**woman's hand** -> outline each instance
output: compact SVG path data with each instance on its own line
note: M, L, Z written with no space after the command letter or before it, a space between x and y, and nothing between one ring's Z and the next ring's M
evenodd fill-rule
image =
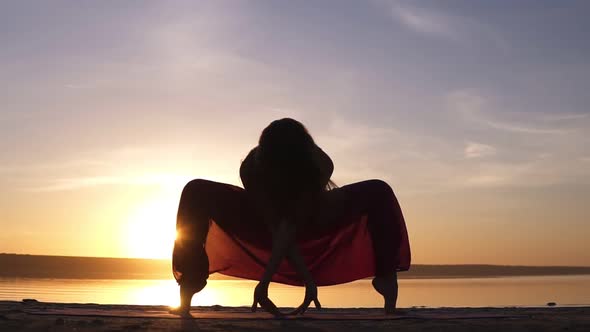
M297 247L293 244L289 249L287 256L290 262L295 268L300 277L302 278L305 284L305 296L302 304L298 308L288 314L293 315L302 314L305 312L312 302L314 302L316 308L321 310L321 305L318 299L317 285L314 280L312 275L307 267L303 258Z
M292 230L288 223L283 219L276 224L270 223L269 225L272 235L272 240L273 244L270 258L267 264L264 272L259 282L254 291L254 299L252 307L252 311L255 312L258 304L266 311L272 314L276 317L283 317L284 315L280 312L276 306L268 297L268 288L273 275L277 270L282 260L286 255L289 248L294 238Z
M253 304L251 308L252 312L256 312L258 303L266 311L270 313L276 317L284 317L284 315L280 312L276 306L268 297L268 291L269 283L265 282L259 282L254 291L254 299Z
M307 309L310 305L313 300L316 309L321 309L321 305L318 299L317 292L317 285L312 281L306 283L305 288L305 297L303 302L298 308L288 314L291 315L304 314Z

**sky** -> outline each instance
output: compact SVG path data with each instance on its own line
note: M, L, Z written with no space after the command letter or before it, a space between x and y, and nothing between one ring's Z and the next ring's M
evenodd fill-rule
M175 214L181 189L189 179L202 178L240 185L238 167L264 127L273 120L290 116L305 124L320 147L330 155L336 165L332 180L341 185L372 178L384 179L393 187L403 209L409 231L414 264L590 265L590 109L590 80L589 3L585 1L369 1L1 1L0 7L0 252L60 255L169 258L174 237Z

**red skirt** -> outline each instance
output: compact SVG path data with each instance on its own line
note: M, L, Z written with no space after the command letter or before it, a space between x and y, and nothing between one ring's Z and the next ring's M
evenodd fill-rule
M411 261L410 247L406 225L397 200L390 189L382 189L384 182L373 180L333 189L334 193L328 194L338 198L327 204L326 215L337 209L337 222L331 222L328 227L319 227L307 232L303 231L297 238L297 245L309 270L318 286L341 284L377 275L379 270L404 271L409 269ZM204 249L207 255L193 255L198 250L187 247L182 241L189 234L181 235L177 241L173 256L174 275L181 285L187 275L207 277L207 273L195 273L194 268L208 269L208 273L219 273L230 276L255 280L260 280L271 254L272 243L270 234L263 223L251 222L257 215L250 207L250 202L243 188L213 182L200 180L197 194L184 191L179 212L178 229L187 229L182 225L199 222L198 232L206 232ZM292 285L304 285L301 279L290 264L284 259L271 281ZM193 206L183 212L183 199ZM392 195L382 199L379 193L390 191ZM218 212L210 205L222 205ZM208 267L203 263L208 257ZM321 225L321 218L316 222ZM381 204L373 204L381 200Z

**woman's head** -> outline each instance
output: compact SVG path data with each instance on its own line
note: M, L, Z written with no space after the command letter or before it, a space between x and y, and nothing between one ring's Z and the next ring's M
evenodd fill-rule
M290 118L284 118L271 122L262 132L259 139L259 158L272 163L292 162L310 154L315 145L313 138L302 123Z
M315 142L303 124L291 118L283 118L272 122L264 129L260 137L257 154L257 159L263 173L263 179L267 192L277 206L288 205L294 198L322 189L319 170L314 160Z

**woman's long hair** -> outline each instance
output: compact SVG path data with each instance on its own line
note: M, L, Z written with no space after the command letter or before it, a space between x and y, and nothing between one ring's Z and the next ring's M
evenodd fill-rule
M313 139L302 123L290 118L285 118L271 122L262 132L259 141L257 158L263 174L263 185L270 201L280 212L290 209L292 203L304 195L311 195L322 191L325 184L321 184L321 173L313 158L313 152L316 147Z

